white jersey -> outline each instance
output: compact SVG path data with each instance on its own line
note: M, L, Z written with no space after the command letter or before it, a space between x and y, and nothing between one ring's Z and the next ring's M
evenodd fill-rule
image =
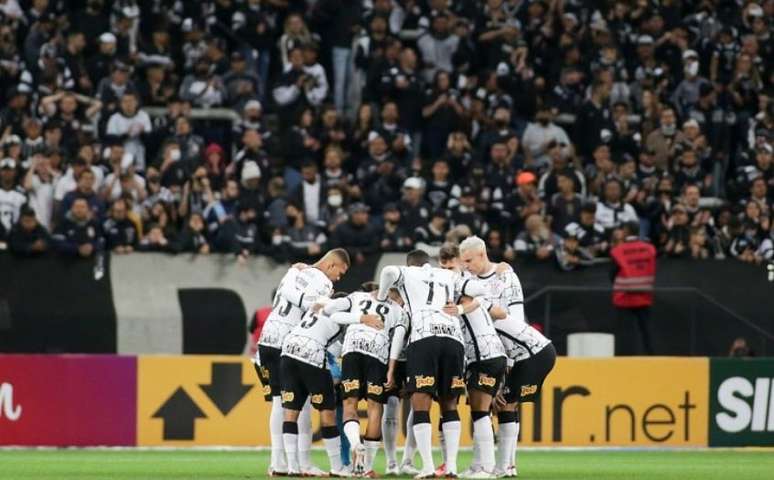
M9 190L0 189L0 220L8 233L10 231L19 218L21 208L27 201L26 195L16 188Z
M282 280L273 301L273 308L264 325L259 341L259 345L280 349L285 338L295 326L299 324L304 313L321 297L329 297L333 290L332 282L317 268L310 267L303 270L298 270L294 268L290 268Z
M459 276L456 272L433 267L428 264L421 267L392 267L398 269L397 278L393 279L390 285L384 287L394 286L398 288L409 314L410 326L409 342L415 342L430 337L443 337L450 338L464 344L459 319L443 312L443 307L454 300L456 294L455 290Z
M495 325L488 311L492 305L485 297L478 297L479 307L468 313L461 315L461 326L465 343L465 355L467 364L498 358L506 357L504 347L496 330ZM462 281L475 279L464 275ZM472 290L473 285L468 282L468 289Z
M315 313L309 310L303 316L300 322L291 330L282 343L282 356L286 356L319 368L327 368L326 353L327 349L337 338L341 334L343 329L341 325L335 322L327 315L323 313Z
M496 274L493 269L489 274L472 277L464 282L461 290L463 294L477 294L493 304L507 310L508 314L506 319L496 321L494 325L505 349L506 356L511 360L516 362L524 360L537 353L550 343L548 339L532 327L527 324L524 313L524 300L522 287L517 275L512 271L501 274ZM480 291L480 287L484 287L484 292Z
M355 324L348 327L344 338L342 356L351 353L359 353L373 357L386 365L388 361L392 336L398 327L402 327L403 331L398 334L404 334L406 329L406 314L398 304L389 300L380 303L372 294L365 292L355 292L340 300L347 302L347 311L360 313L364 315L370 314L379 316L384 324L384 330L378 330L363 324ZM326 306L325 312L332 310Z

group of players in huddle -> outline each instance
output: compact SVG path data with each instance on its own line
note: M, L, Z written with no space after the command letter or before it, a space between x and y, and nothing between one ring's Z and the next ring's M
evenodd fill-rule
M458 245L445 243L439 254L440 268L431 266L428 254L418 249L407 254L406 266L384 266L377 284L365 285L364 291L333 294L333 283L343 276L351 265L346 250L333 249L314 265L297 264L290 268L278 287L271 312L262 329L256 356L256 366L267 400L272 402L270 425L272 447L270 476L377 476L373 469L374 457L384 444L387 475L407 474L420 478L450 477L483 478L516 477L515 456L519 428L518 403L533 401L556 360L556 351L549 340L525 321L521 283L509 265L489 262L484 241L471 236ZM466 391L473 421L473 465L458 474L457 461L461 431L458 400ZM352 468L342 465L340 432L337 426L335 390L327 359L329 353L341 359L341 387L344 415L343 433L351 445ZM322 436L330 464L329 473L319 469L309 460L312 440L311 406L319 411ZM436 470L432 455L432 428L429 412L433 401L439 402L441 414L440 436L444 463ZM398 407L402 395L409 395L411 407L406 426L407 437L401 463L397 461ZM360 400L367 400L367 426L362 440L357 407ZM491 414L498 415L496 445ZM416 451L421 459L421 469L413 466Z

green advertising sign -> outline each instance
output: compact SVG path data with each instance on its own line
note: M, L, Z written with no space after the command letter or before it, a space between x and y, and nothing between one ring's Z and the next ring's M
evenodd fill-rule
M711 359L710 374L709 445L714 447L719 446L774 446L774 359L729 359Z

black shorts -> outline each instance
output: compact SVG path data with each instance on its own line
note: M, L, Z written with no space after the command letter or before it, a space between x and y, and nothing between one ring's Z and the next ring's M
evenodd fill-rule
M535 355L523 361L516 362L505 380L504 397L507 403L520 402L533 402L541 390L544 380L554 367L556 360L556 351L553 344L549 344Z
M359 400L366 399L384 403L386 399L385 388L387 366L375 358L358 352L352 352L342 356L342 369L341 382L343 398L355 398Z
M476 362L469 364L466 373L466 383L468 391L475 390L483 392L492 396L496 395L498 391L506 370L507 362L505 357L500 357Z
M289 357L282 356L280 366L282 383L281 394L283 408L300 411L306 401L307 397L311 397L311 406L318 410L335 410L336 403L333 380L329 370L322 368L316 367Z
M256 371L263 386L263 393L266 400L271 402L271 397L276 396L280 396L281 392L280 369L280 362L281 350L276 348L258 345L258 349L260 361L260 365L255 365Z
M397 397L401 396L401 392L405 386L406 378L406 361L397 361L395 365L394 376L393 380L394 384L392 388L386 391L386 396L388 397L392 396Z
M407 369L406 388L408 392L421 392L442 397L459 396L465 392L465 383L463 378L464 364L464 348L462 344L450 338L442 337L428 337L409 344L407 351Z

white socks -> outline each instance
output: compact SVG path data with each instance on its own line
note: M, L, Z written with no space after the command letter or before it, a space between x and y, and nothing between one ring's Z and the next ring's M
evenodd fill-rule
M354 450L361 443L360 436L360 426L359 421L355 420L350 420L345 422L343 427L344 433L350 444L350 448Z
M457 459L459 447L461 431L461 423L457 414L456 419L452 416L452 420L442 422L442 430L444 441L443 449L446 455L444 455L447 473L453 474L457 474Z
M341 457L341 437L337 434L336 436L332 436L328 438L323 438L324 445L329 459L330 467L330 471L335 472L340 472L343 467ZM335 429L337 427L331 427Z
M518 433L519 425L514 422L508 422L498 424L497 469L504 470L511 466L514 458Z
M408 428L406 430L407 434L402 457L401 465L405 465L409 464L413 465L413 460L416 449L416 443L413 430L413 409L411 409L408 415L406 424Z
M299 463L302 470L308 469L312 466L311 457L311 450L313 431L312 433L311 410L311 404L308 398L299 415L298 422L298 451Z
M300 473L300 468L298 458L298 427L296 422L284 422L283 427L283 435L282 433L284 447L287 460L288 472L297 474Z
M494 469L495 465L495 451L491 417L487 415L474 421L473 426L474 454L473 466L480 466L487 472L491 473Z
M283 411L281 397L275 395L272 399L272 404L270 416L271 459L270 469L274 471L281 472L286 472L288 468L285 453L283 434Z
M366 440L362 443L364 443L366 449L365 462L365 473L369 472L373 470L374 461L382 442L379 440Z
M399 397L390 396L385 404L382 419L382 431L386 460L387 467L397 464L397 460L396 456L398 433L398 409L400 401Z
M413 425L413 430L416 441L417 448L422 459L422 473L432 473L435 469L432 454L432 426L429 422L429 415L426 410L421 412L414 412L414 417L415 421L419 420L420 422Z

